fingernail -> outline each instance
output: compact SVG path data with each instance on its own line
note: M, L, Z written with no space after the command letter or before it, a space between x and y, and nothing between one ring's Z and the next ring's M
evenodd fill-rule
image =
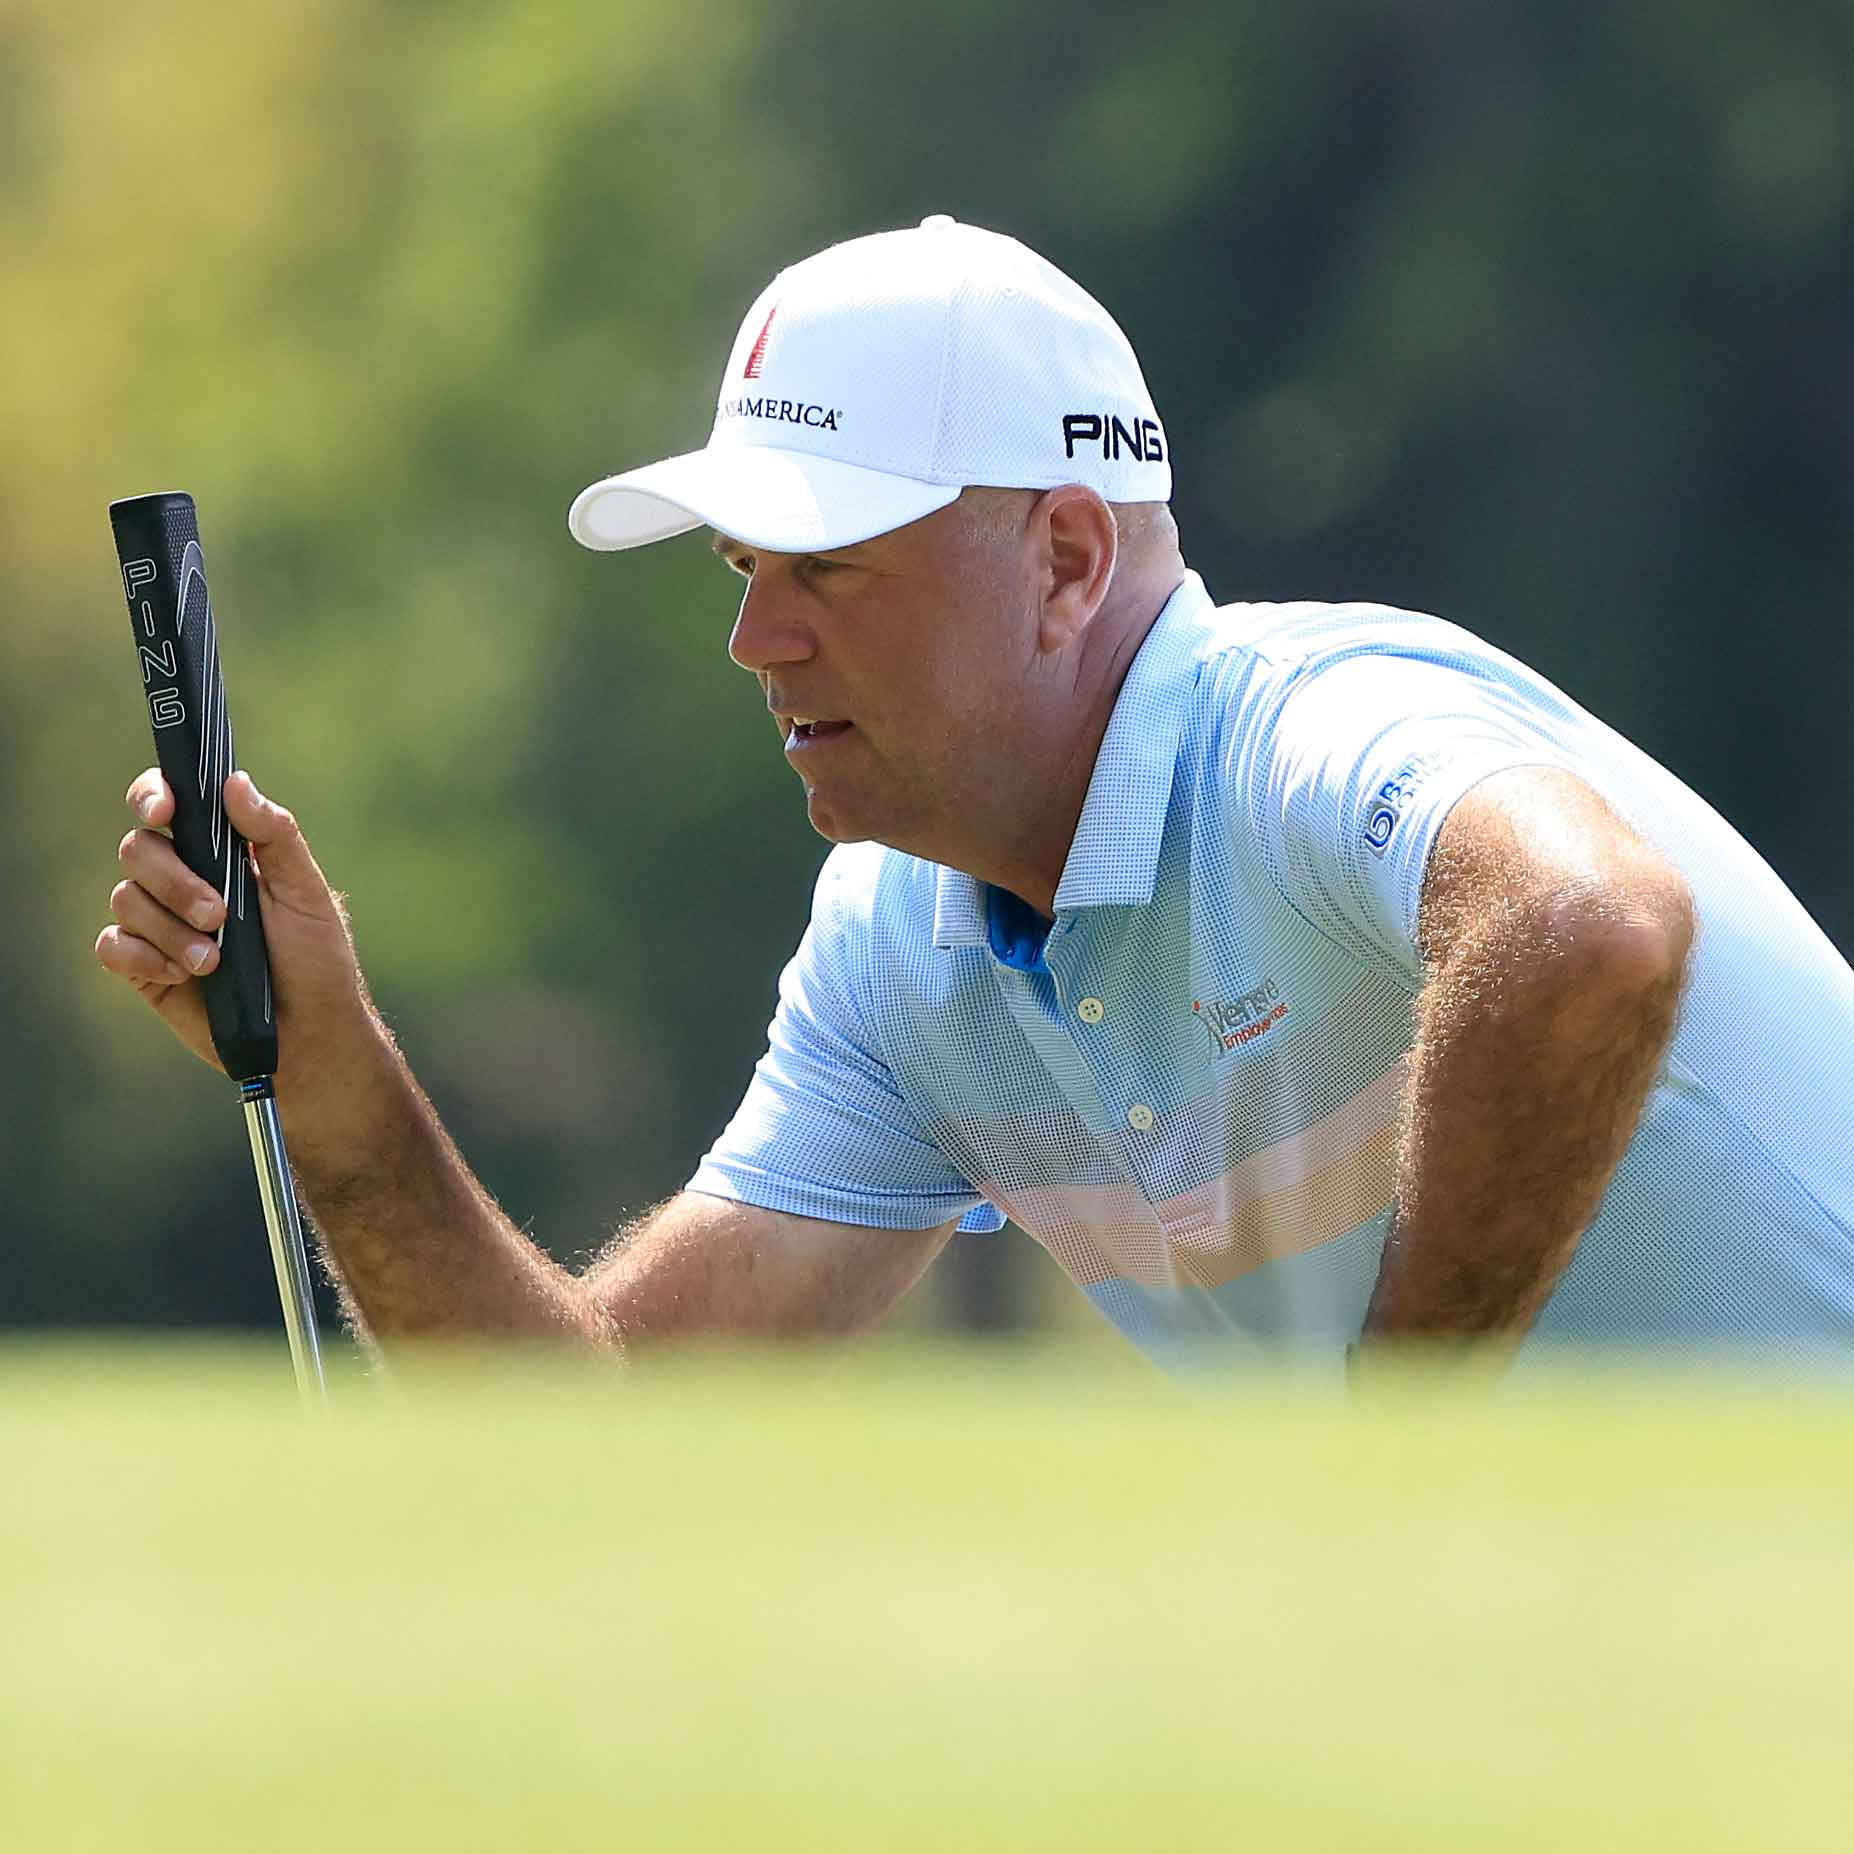
M152 794L144 793L136 800L135 807L137 814L145 824L149 821L152 813L154 801Z
M211 927L216 917L218 904L216 898L207 898L196 902L189 911L189 919L197 928L206 929Z
M203 971L214 950L211 941L197 941L187 948L187 961L192 970L196 973Z

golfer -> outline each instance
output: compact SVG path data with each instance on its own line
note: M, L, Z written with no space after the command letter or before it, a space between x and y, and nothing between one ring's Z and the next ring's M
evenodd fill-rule
M257 860L280 1019L277 1090L301 1191L358 1328L373 1335L558 1335L607 1347L634 1335L836 1333L877 1323L955 1234L1018 1222L1126 1335L1166 1361L1360 1349L1419 1335L1543 1352L1559 1341L1725 1345L1779 1357L1854 1347L1854 973L1754 849L1677 779L1524 665L1444 620L1369 604L1217 604L1178 551L1169 436L1123 332L1083 289L1015 240L939 218L833 247L782 272L740 324L704 449L594 483L572 504L570 530L587 547L616 551L704 526L743 590L729 651L757 680L816 829L833 843L760 1060L733 1119L683 1188L578 1275L557 1266L511 1225L457 1152L371 1004L345 916L291 815L236 774L225 801ZM213 969L219 900L173 853L170 792L155 770L138 777L100 962L137 988L195 1055L214 1061L196 974Z

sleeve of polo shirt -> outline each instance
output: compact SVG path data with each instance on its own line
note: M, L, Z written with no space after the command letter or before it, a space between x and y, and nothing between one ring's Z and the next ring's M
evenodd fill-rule
M769 1042L736 1113L688 1183L691 1190L784 1212L875 1228L926 1229L956 1218L969 1230L995 1231L1003 1220L927 1135L870 1035L859 1003L861 924L833 855L819 878L809 927L781 977Z
M1254 822L1270 873L1289 902L1325 934L1373 965L1389 965L1416 986L1424 972L1417 948L1418 915L1427 860L1450 810L1475 784L1496 773L1531 764L1578 769L1552 739L1548 718L1527 712L1523 696L1469 670L1407 656L1352 656L1292 684L1268 732L1260 776L1251 786Z

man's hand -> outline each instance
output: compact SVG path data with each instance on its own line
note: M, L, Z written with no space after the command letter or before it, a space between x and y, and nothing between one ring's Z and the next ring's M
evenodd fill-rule
M1421 948L1431 976L1421 996L1399 1152L1395 1217L1364 1326L1364 1338L1523 1335L1548 1299L1624 1153L1671 1035L1696 921L1683 878L1578 779L1547 769L1520 769L1488 779L1454 808L1430 857L1421 906Z
M268 946L279 1031L278 1098L340 1083L342 1053L373 1041L374 1026L345 914L317 865L291 813L262 796L246 773L234 773L224 787L227 816L252 847L260 909ZM224 923L224 906L217 891L189 870L163 829L174 816L174 796L158 769L148 769L129 786L126 801L143 825L122 838L117 854L124 874L109 898L115 922L98 936L94 953L105 969L128 981L194 1055L218 1068L198 976L214 970L220 958L215 936Z

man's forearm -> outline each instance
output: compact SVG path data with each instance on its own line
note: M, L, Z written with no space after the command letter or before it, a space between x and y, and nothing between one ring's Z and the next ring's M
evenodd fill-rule
M1671 1036L1689 941L1680 924L1532 918L1518 911L1465 942L1436 970L1421 999L1399 1154L1395 1216L1364 1326L1364 1337L1518 1335L1528 1329L1564 1271L1629 1142Z
M560 1338L597 1342L605 1337L572 1277L517 1231L469 1169L384 1027L376 1022L373 1036L343 1056L339 1085L279 1084L279 1105L301 1196L328 1254L352 1315L378 1340L421 1335Z

